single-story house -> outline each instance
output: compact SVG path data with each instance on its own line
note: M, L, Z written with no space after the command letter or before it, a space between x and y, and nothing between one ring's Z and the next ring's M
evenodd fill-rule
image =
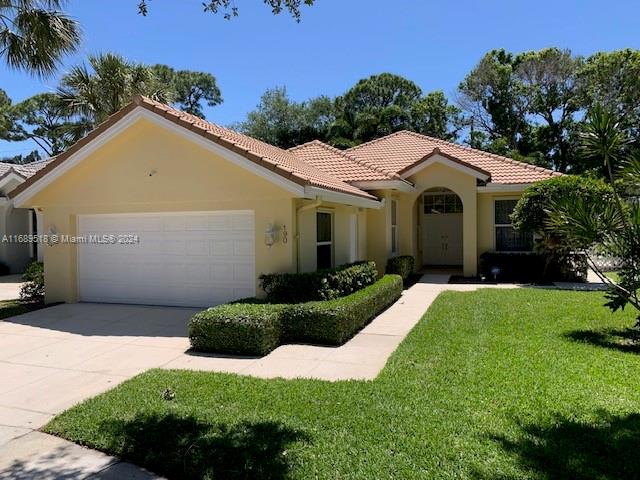
M531 183L558 175L552 171L404 130L342 152L317 140L286 151L143 97L139 97L10 193L16 207L32 209L43 214L43 233L50 237L43 250L47 301L86 301L190 306L207 306L258 294L261 273L308 271L370 258L382 269L389 257L407 254L415 256L419 265L459 266L467 277L477 274L479 254L488 250L523 250L531 248L530 238L511 228L509 215L522 191Z
M12 164L0 161L0 262L8 267L10 273L22 273L31 261L37 259L42 259L42 249L38 248L37 242L31 242L29 236L35 234L38 222L42 220L42 216L36 211L25 208L14 208L14 203L10 200L9 195L15 188L47 165L52 160L42 160L23 165Z

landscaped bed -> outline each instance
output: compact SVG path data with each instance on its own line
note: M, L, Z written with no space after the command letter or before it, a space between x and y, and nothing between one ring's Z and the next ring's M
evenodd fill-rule
M344 343L381 312L395 302L401 295L403 287L403 278L397 275L386 275L376 282L377 272L374 262L361 262L325 271L300 274L282 274L263 276L263 286L268 295L266 299L249 299L207 309L195 315L189 324L189 336L192 347L198 351L247 355L265 355L283 343L312 343L328 345L339 345Z
M620 479L640 478L640 461L637 456L640 434L640 348L627 328L634 324L633 311L612 314L602 306L602 293L553 291L536 289L489 290L442 294L393 356L377 380L333 383L309 380L265 380L226 374L154 370L142 375L57 417L46 427L46 431L129 460L171 478L423 479L444 478L510 479L585 478Z

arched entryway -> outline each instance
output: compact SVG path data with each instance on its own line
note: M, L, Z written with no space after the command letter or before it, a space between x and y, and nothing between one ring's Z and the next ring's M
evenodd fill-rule
M423 192L420 199L418 212L420 229L422 263L426 266L437 266L458 267L463 265L463 204L461 198L450 189L439 187L429 189Z

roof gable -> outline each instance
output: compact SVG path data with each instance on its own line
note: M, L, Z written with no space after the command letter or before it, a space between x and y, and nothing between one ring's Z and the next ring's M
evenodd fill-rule
M490 173L491 183L510 184L524 184L542 180L561 175L560 173L547 169L468 147L407 131L401 131L349 149L345 152L350 155L394 172L399 173L420 161L437 149L443 154L463 162L471 167Z
M69 159L79 158L83 151L98 143L98 139L105 136L119 126L124 129L123 120L136 112L147 112L186 130L189 134L194 134L247 160L268 173L273 174L302 188L309 187L323 191L329 190L338 194L356 197L377 202L375 197L307 163L292 153L236 132L205 121L200 118L141 96L137 98L63 153L14 190L10 196L15 197L21 196L25 198L44 186L48 177L64 173L64 166L70 168Z

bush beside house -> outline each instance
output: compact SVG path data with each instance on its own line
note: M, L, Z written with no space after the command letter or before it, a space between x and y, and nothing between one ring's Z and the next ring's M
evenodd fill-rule
M389 259L386 266L386 273L400 275L403 279L406 282L414 271L415 265L415 258L410 255L404 255L395 257Z
M265 355L284 342L318 343L332 345L344 343L372 319L398 299L403 290L402 277L395 275L385 275L382 279L354 293L336 299L288 304L271 303L254 299L234 303L211 308L195 315L189 325L189 335L193 349L201 351L253 355Z
M44 303L45 296L44 273L43 262L32 262L27 268L22 278L24 282L20 290L20 300L25 303L40 304Z
M329 269L306 273L265 274L260 276L261 286L270 302L293 303L335 299L352 293L374 283L378 277L375 262L356 262Z
M549 228L549 211L558 200L565 198L583 199L590 204L597 204L603 202L611 202L613 195L612 187L601 179L583 176L565 175L536 183L527 188L519 200L511 217L514 227L519 230L533 232L537 237L534 248L536 254L530 254L530 259L512 257L505 254L500 263L508 263L515 260L516 265L505 265L505 271L514 272L517 268L521 272L513 278L499 277L505 280L528 281L586 281L587 267L586 257L573 249L570 242L555 231ZM520 263L533 270L527 272L520 270Z

